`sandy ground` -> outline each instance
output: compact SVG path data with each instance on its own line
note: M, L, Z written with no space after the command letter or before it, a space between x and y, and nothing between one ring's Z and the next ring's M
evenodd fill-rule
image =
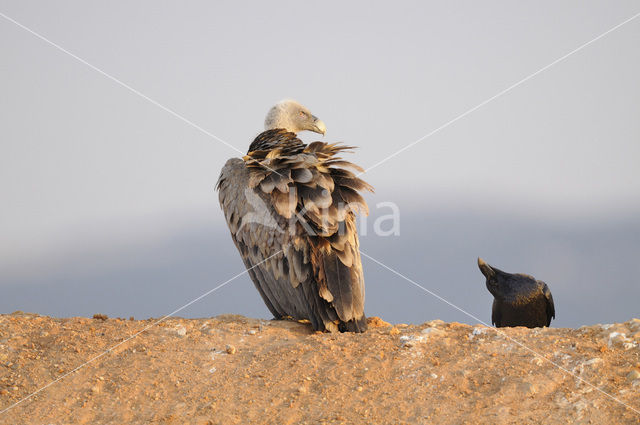
M60 319L21 313L0 316L0 424L232 424L265 423L269 424L330 423L419 424L640 423L640 320L635 319L625 323L569 329L490 328L434 321L419 325L391 325L379 319L370 319L370 330L364 334L341 334L313 333L307 325L295 322L255 320L239 316L222 316L206 319L169 319L151 327L155 320L98 319L80 318ZM18 405L13 404L58 378L63 378ZM116 344L120 345L75 372L68 373ZM542 355L544 359L518 344L522 344ZM131 340L126 339L148 327Z

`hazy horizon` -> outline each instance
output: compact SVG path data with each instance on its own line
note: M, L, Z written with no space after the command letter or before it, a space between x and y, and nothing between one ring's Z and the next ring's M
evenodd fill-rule
M507 271L527 273L547 282L553 292L557 315L551 326L570 327L627 320L637 315L637 300L640 290L636 277L640 274L639 256L640 220L635 218L613 222L605 221L586 223L534 221L462 211L442 211L421 216L401 216L399 236L380 237L371 232L361 238L361 250L489 324L492 298L476 265L476 257L480 256L492 264ZM112 244L72 251L39 267L19 268L5 272L0 312L20 310L55 316L90 316L101 313L114 317L162 317L241 272L244 268L226 228L207 221L194 221L191 225L152 240L120 239ZM478 321L453 308L367 259L363 258L367 292L366 313L393 322L417 323L437 319L474 324ZM222 314L237 314L268 319L272 317L245 273L226 286L177 314L183 317L207 317Z

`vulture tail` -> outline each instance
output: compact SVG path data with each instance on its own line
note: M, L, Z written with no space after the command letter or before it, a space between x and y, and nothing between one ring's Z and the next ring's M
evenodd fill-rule
M364 304L363 293L360 289L362 285L361 276L361 270L356 270L359 265L355 265L348 267L340 260L335 252L333 252L324 256L323 260L327 286L334 298L331 304L331 309L335 309L339 319L338 330L343 332L347 331L354 332L363 332L367 329L366 322L366 317L361 309Z
M339 332L357 332L355 333L363 332L367 330L367 320L364 314L358 319L354 319L346 322L341 322L338 326Z

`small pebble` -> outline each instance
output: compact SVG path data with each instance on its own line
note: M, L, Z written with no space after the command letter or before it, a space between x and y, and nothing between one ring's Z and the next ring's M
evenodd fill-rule
M525 382L520 385L520 391L526 395L531 396L536 394L538 390L535 384L529 383L530 382Z
M180 326L176 328L176 333L180 336L185 336L186 334L186 328L184 326Z
M227 354L235 354L236 352L236 348L232 345L228 344L227 346L226 344L226 348L225 350Z
M368 317L367 319L367 323L369 327L373 328L382 327L387 327L392 325L378 317L372 316L374 317Z
M600 358L593 358L589 360L584 362L583 365L586 366L590 366L601 363L604 361Z
M94 394L99 394L100 392L100 388L98 386L94 386L91 388L91 392Z
M435 336L437 337L446 335L446 331L433 327L431 328L426 328L421 331L422 336Z
M626 337L625 333L617 332L613 332L609 334L608 343L607 345L610 347L615 346L613 347L620 346L625 346L625 349L628 349L632 347L627 348L624 344L632 341L630 339Z
M637 379L640 379L640 371L636 370L633 370L627 374L627 378L629 381L633 381Z
M533 358L531 362L538 366L542 366L544 364L544 360L541 357L537 356Z

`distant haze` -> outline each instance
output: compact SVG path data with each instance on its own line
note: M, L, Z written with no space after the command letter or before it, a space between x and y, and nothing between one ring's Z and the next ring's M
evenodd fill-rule
M637 2L479 2L335 3L270 2L247 5L233 3L115 2L0 2L0 11L245 152L272 104L286 96L299 100L328 125L324 141L341 141L361 147L349 158L366 169L640 11ZM491 298L475 265L477 255L509 272L526 272L548 282L555 297L560 327L638 317L640 233L640 17L368 172L365 177L377 190L367 197L375 217L375 203L389 201L401 206L401 236L380 239L371 233L362 239L362 250L485 321L489 319ZM23 310L62 316L103 312L113 315L161 316L244 270L227 232L213 187L225 160L241 154L195 129L0 16L0 196L0 312ZM365 259L368 312L389 320L419 322L434 318L473 322L470 318ZM246 275L183 312L188 317L230 312L265 317L269 316Z
M490 323L491 297L476 263L477 255L504 271L527 273L547 282L554 296L557 318L551 325L569 327L626 320L638 316L640 261L640 222L637 218L575 225L569 222L541 222L464 212L441 211L419 216L402 216L400 236L378 237L371 233L361 239L361 250L474 316L468 316L368 259L363 258L366 284L366 310L369 315L378 315L388 321L419 323L436 318L474 324L479 320ZM110 246L88 248L81 252L72 252L38 269L20 270L6 277L0 302L0 311L9 312L16 309L58 316L89 316L99 312L113 316L158 317L173 311L242 271L243 265L226 229L194 217L192 226L144 244L134 241L113 241ZM184 317L204 317L229 313L265 318L271 317L248 276L244 275L177 314Z

